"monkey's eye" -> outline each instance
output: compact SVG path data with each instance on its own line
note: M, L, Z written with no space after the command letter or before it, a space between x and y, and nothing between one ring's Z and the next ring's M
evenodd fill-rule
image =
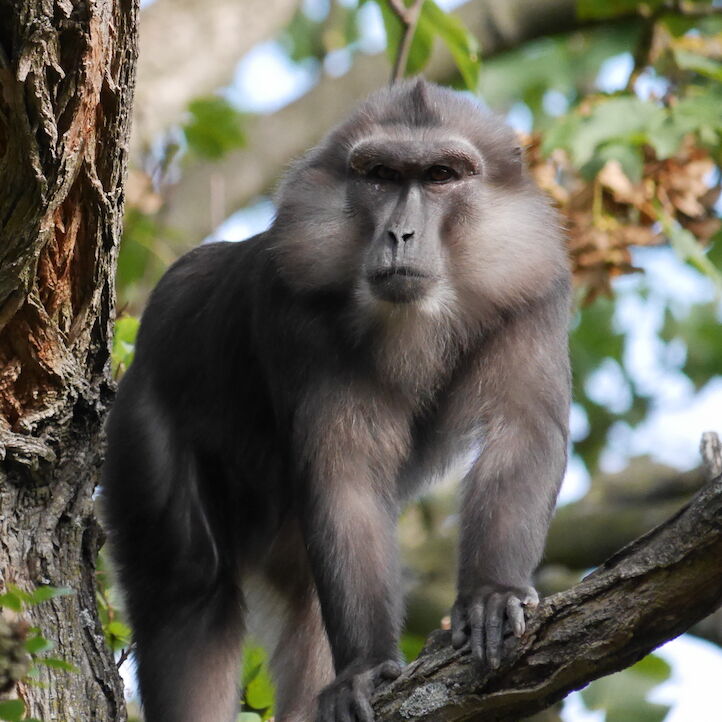
M369 170L368 177L373 179L394 182L398 182L401 178L400 173L396 170L387 166L382 165L378 165Z
M426 180L435 183L445 183L458 177L456 172L452 169L448 167L439 165L436 165L429 168L426 172L425 176Z

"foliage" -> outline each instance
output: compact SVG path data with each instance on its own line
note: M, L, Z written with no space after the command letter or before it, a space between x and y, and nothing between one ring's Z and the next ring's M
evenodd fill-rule
M252 643L245 644L241 677L241 684L243 708L247 718L239 718L239 722L252 722L250 715L256 715L257 719L262 720L268 719L273 716L274 688L270 678L267 655L263 649Z
M459 87L473 91L477 89L481 64L479 46L475 38L454 14L444 12L433 0L424 0L412 42L404 75L410 76L420 73L430 60L436 36L445 44L452 56L460 74ZM385 0L381 0L379 4L383 18L387 36L387 53L392 63L398 54L403 28L400 19L393 13Z
M665 661L654 654L650 654L639 662L627 669L622 673L601 678L593 682L582 691L581 695L587 707L592 710L604 710L606 722L626 722L630 720L637 722L662 722L669 711L669 706L649 702L647 698L652 689L670 677L671 669Z
M54 648L54 643L43 636L37 627L32 627L24 621L23 615L29 607L44 603L54 598L74 594L71 589L54 587L47 585L40 586L31 592L27 592L13 585L8 585L5 592L0 595L0 652L8 656L12 656L13 660L6 668L0 669L0 687L6 675L8 683L12 686L20 680L17 675L18 670L22 673L25 682L32 684L37 674L37 667L41 665L51 667L60 672L77 673L78 671L73 665L60 658L45 654ZM7 722L40 722L33 718L26 717L26 709L23 700L19 699L0 700L0 720ZM0 664L6 665L5 660L0 660Z
M230 151L245 146L246 138L243 128L243 115L225 98L218 96L195 99L188 107L189 119L183 124L182 129L190 150L200 155L216 161Z
M132 362L135 350L135 342L140 322L138 318L131 316L122 316L116 320L114 331L112 350L111 356L113 369L113 374L116 378L124 373Z

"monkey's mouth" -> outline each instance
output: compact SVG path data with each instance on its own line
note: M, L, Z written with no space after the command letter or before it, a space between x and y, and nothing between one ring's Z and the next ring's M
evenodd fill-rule
M371 270L367 275L367 279L374 295L381 300L394 303L409 303L418 300L424 296L432 280L429 275L410 266L390 266Z

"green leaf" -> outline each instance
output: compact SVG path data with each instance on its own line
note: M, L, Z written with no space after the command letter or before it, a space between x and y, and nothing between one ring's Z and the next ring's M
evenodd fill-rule
M390 8L386 0L378 0L377 3L380 9L385 30L387 43L386 46L386 52L389 62L393 65L396 59L403 32L403 24L396 14Z
M112 360L114 374L120 371L125 371L132 363L134 356L136 339L140 323L139 319L131 316L124 316L116 320L114 331L113 343L111 356Z
M254 712L240 712L237 718L237 722L262 722L262 717Z
M22 700L16 699L14 700L0 701L0 720L4 720L7 722L20 722L25 713L25 706Z
M406 66L403 72L404 76L413 75L421 72L426 65L431 55L434 37L436 30L425 15L422 8L409 51ZM385 0L378 0L387 36L387 53L390 64L395 65L404 31L404 25Z
M415 75L421 72L426 66L432 54L434 38L438 29L424 16L423 9L414 33L408 56L404 76L410 76Z
M115 620L106 626L106 632L111 635L118 638L129 640L132 633L130 628L125 623Z
M617 160L628 178L635 183L641 180L643 173L643 155L640 147L621 143L610 143L601 147L589 163L582 167L581 174L588 178L593 178L609 160Z
M24 646L27 652L34 655L54 648L54 643L40 635L37 635L25 641Z
M691 231L684 228L666 214L660 210L658 217L669 240L672 247L680 258L682 260L698 270L710 279L715 285L720 293L722 293L722 272L715 266L707 255L704 248L697 240Z
M676 48L674 52L675 61L681 69L693 71L701 75L722 83L722 63L708 57L682 49Z
M443 11L433 0L426 0L422 8L421 18L430 24L436 31L449 50L460 73L467 89L476 92L478 87L481 66L480 51L478 43L474 35L468 30L457 16Z
M244 688L259 674L263 666L266 662L266 654L262 647L251 643L244 644L243 655L243 663L241 677L241 687Z
M567 146L571 152L574 159L580 166L592 159L599 146L612 142L623 142L627 144L640 145L646 141L648 129L663 125L666 116L664 110L650 102L646 102L634 97L615 97L600 102L594 107L590 115L582 119L574 134L568 140Z
M222 157L231 150L242 147L246 144L246 135L243 128L245 117L224 98L215 96L195 100L190 103L188 110L191 118L182 127L190 149L200 155L215 160Z
M266 652L259 646L251 643L244 646L243 663L241 678L241 684L243 691L243 697L245 705L255 710L269 712L273 706L275 695L274 688L268 670Z
M253 679L245 689L244 698L247 705L257 710L265 710L273 705L275 693L274 688L269 676L266 672L265 669Z
M48 585L43 585L36 588L33 592L29 594L28 604L33 605L37 605L50 599L62 596L69 596L75 594L75 590L64 587L55 587Z
M582 20L594 20L615 17L627 14L637 14L640 4L639 0L577 0L577 16ZM657 8L662 5L665 0L647 0L643 4L651 9Z
M74 665L62 659L51 657L40 657L34 660L34 663L46 666L51 668L73 673L78 673L79 669Z
M416 659L423 648L426 640L424 636L410 633L404 633L401 638L400 643L401 650L405 660L410 662Z
M719 305L713 302L693 306L688 315L682 319L678 319L671 313L665 314L665 321L660 335L664 341L682 340L686 347L686 355L682 370L692 382L696 389L700 389L711 379L719 375L720 365L719 360L722 356L722 335L720 331Z
M17 612L21 612L23 607L23 601L16 593L9 591L0 596L0 608L7 608Z

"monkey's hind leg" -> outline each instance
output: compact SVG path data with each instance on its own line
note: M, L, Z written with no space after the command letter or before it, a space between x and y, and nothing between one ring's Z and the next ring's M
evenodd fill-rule
M120 580L133 633L140 691L146 722L232 722L237 714L237 691L243 623L241 594L233 574L228 570L234 565L217 539L220 532L211 530L208 508L204 502L198 464L191 451L177 439L149 398L120 394L109 425L109 446L103 481L105 515L108 526L111 554Z
M204 596L178 599L174 602L167 600L163 607L156 607L153 619L148 614L141 625L135 624L136 657L141 694L146 722L233 722L238 710L238 696L237 691L242 631L239 602L233 595L219 589Z
M276 686L275 722L316 722L318 693L335 678L333 662L318 598L299 530L293 522L284 526L271 549L262 573L244 582L244 592L248 600L249 618L249 630L269 652L271 672Z

